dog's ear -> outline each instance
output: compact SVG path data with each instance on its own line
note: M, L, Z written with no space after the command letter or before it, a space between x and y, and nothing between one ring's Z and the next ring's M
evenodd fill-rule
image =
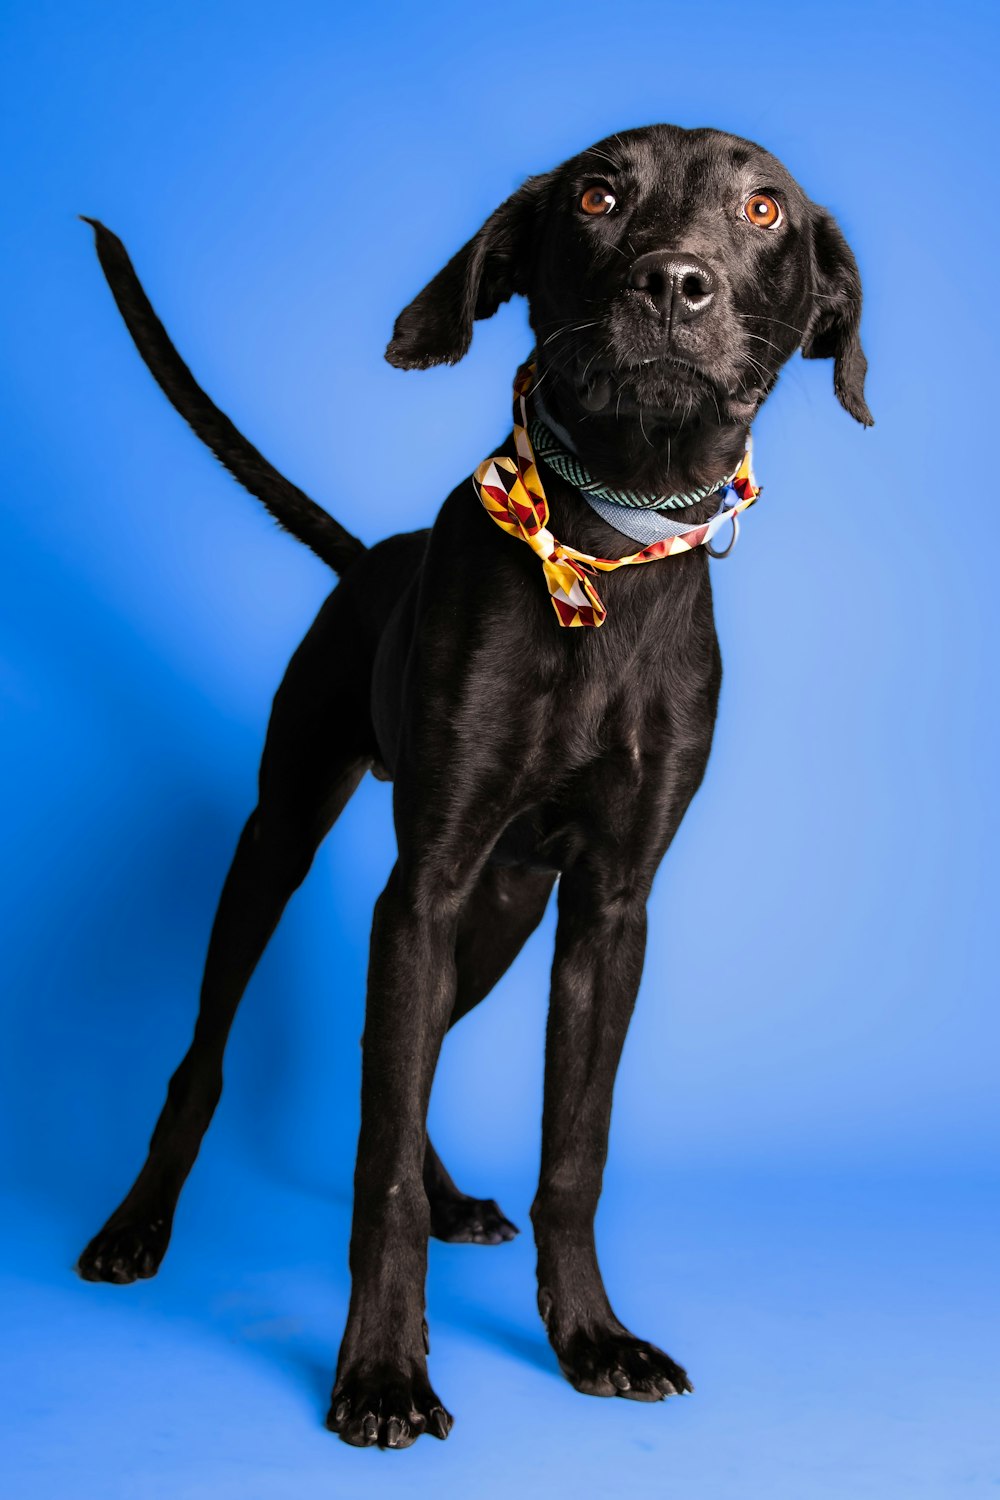
M552 174L543 174L528 179L521 188L498 207L469 241L398 316L385 356L389 363L401 369L423 369L437 364L458 362L469 350L474 320L489 317L514 294L526 293L535 222Z
M862 299L861 282L855 258L834 219L823 209L815 209L813 218L812 246L814 298L802 344L804 358L834 358L834 390L841 404L861 425L872 426L874 420L864 398L864 384L867 366L859 335Z

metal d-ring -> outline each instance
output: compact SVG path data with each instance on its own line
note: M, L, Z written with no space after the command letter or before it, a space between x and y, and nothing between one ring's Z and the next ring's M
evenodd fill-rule
M734 510L731 516L733 530L731 539L728 545L724 550L718 551L713 548L710 542L704 543L710 556L716 559L723 559L729 556L736 544L739 534L739 514Z

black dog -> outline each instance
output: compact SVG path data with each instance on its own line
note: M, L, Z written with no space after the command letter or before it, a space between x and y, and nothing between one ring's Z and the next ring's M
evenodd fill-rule
M275 699L260 774L260 799L241 836L212 930L194 1042L174 1076L138 1181L78 1262L84 1278L124 1283L155 1274L168 1243L176 1202L220 1095L224 1044L242 993L290 895L305 877L317 847L367 770L393 781L398 860L376 907L372 936L351 1255L352 1297L327 1424L351 1444L405 1447L425 1431L444 1438L453 1421L428 1382L424 1287L428 1235L495 1244L516 1232L494 1204L459 1193L426 1136L425 1114L445 1030L487 995L538 923L558 877L558 925L547 1038L541 1177L531 1213L538 1249L539 1308L564 1374L582 1392L650 1400L691 1389L684 1371L656 1346L632 1336L614 1316L598 1267L592 1228L605 1164L614 1077L641 975L651 880L706 769L721 677L705 548L599 576L610 618L602 628L560 628L535 552L494 525L464 476L431 528L365 548L259 455L199 389L150 308L119 240L96 223L98 253L122 314L150 370L197 434L288 530L343 576L293 658ZM517 292L528 297L545 416L604 484L667 497L718 484L738 467L753 418L792 352L834 359L834 388L844 408L866 426L859 273L832 217L811 202L777 160L752 143L717 132L656 126L611 137L516 191L398 318L386 358L406 370L462 358L474 325ZM556 539L610 560L636 552L636 544L601 518L574 485L542 466ZM702 522L718 509L714 493L683 515Z

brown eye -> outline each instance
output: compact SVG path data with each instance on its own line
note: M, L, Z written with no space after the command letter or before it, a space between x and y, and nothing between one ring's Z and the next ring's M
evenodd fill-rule
M759 227L768 228L774 228L780 223L782 215L779 204L769 195L762 193L756 193L747 200L743 208L743 215L751 223Z
M587 214L591 216L600 216L608 213L615 207L616 199L608 188L601 186L592 186L585 191L580 201L580 207Z

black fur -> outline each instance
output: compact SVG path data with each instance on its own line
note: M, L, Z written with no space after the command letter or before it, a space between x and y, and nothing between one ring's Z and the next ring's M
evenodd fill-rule
M125 323L152 374L173 405L231 474L264 504L280 525L312 550L336 572L341 572L365 550L363 544L267 462L201 389L172 344L140 285L122 242L97 220L81 216L94 230L99 259Z
M487 994L539 921L558 877L558 923L547 1043L541 1179L531 1212L538 1251L539 1306L562 1369L579 1390L646 1401L691 1388L683 1370L658 1348L632 1336L613 1315L597 1264L592 1227L605 1163L614 1076L642 971L649 887L708 762L721 675L705 550L599 578L610 616L602 629L558 627L535 554L492 524L463 476L430 530L390 538L367 551L260 458L195 384L148 305L118 240L96 225L101 261L139 349L167 394L198 433L286 527L345 575L295 654L275 700L261 767L259 803L244 829L213 926L194 1041L172 1080L145 1165L127 1197L79 1258L83 1277L124 1283L156 1272L167 1245L176 1202L220 1094L224 1042L244 988L291 894L366 769L393 780L398 859L374 911L351 1256L353 1289L328 1422L349 1443L405 1447L424 1431L444 1438L452 1421L427 1380L423 1293L428 1235L496 1244L517 1232L494 1203L460 1194L427 1139L424 1119L443 1033ZM386 357L406 369L461 359L474 325L516 292L528 296L543 398L592 469L616 483L671 492L722 477L740 458L751 421L792 351L833 359L837 397L865 425L858 269L838 228L766 151L720 132L657 126L612 137L514 193L399 317ZM589 552L622 557L636 546L601 521L574 490L547 473L554 535ZM756 192L772 195L783 215L773 229L748 222L741 209ZM617 200L607 216L584 215L580 195L595 184Z

